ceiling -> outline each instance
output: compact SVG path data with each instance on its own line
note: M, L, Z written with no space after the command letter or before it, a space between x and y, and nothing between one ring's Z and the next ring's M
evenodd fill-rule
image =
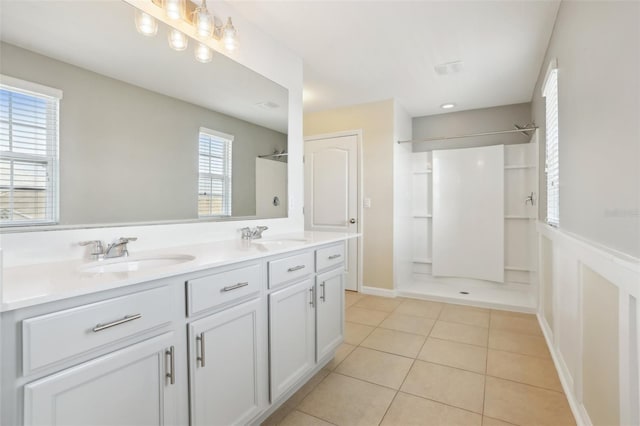
M531 100L534 87L552 31L560 0L542 1L316 1L312 0L280 1L231 0L234 7L244 17L304 59L305 112L309 112L386 99L395 98L413 117L443 113L440 104L455 103L456 107L448 112L527 102ZM434 65L463 60L462 70L456 74L439 76L434 69Z
M0 33L2 41L147 89L251 122L283 133L287 133L288 113L288 90L253 71L220 54L214 54L212 62L205 64L197 62L193 55L194 40L190 41L189 48L181 53L169 49L167 41L168 27L160 24L156 37L144 37L137 33L134 23L134 8L122 1L111 1L1 0ZM274 109L266 109L263 105L267 102L272 102L280 106Z

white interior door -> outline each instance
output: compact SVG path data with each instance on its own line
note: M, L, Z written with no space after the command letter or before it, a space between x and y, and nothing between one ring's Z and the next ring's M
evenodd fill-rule
M305 206L304 210L305 218L305 228L313 231L358 232L359 228L358 193L358 140L356 135L305 140ZM346 241L345 260L346 276L345 289L357 291L359 281L358 254L358 239L351 239Z

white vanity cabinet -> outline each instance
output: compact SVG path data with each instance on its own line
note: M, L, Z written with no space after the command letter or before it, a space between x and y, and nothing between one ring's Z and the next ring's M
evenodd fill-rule
M269 325L270 347L270 394L272 403L288 390L311 370L315 363L314 349L315 341L315 299L314 295L315 289L313 279L306 279L274 292L269 295Z
M344 273L343 266L330 271L317 275L316 280L317 287L316 314L316 361L319 362L328 355L333 353L338 346L342 343L344 336Z
M178 394L175 384L175 348L179 343L173 333L167 333L127 347L28 384L24 388L24 425L63 425L67 426L102 425L116 426L139 425L175 425L179 423L177 416L177 400Z

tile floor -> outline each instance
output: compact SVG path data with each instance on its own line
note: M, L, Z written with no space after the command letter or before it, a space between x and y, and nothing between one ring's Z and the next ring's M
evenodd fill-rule
M346 312L345 341L338 349L335 358L277 410L263 425L309 426L318 425L474 425L478 426L531 425L563 426L575 424L541 331L534 315L506 312L412 299L390 299L347 292L345 303Z

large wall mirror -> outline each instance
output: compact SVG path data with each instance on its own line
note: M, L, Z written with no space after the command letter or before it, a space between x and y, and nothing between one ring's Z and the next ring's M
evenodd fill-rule
M212 220L285 217L287 213L287 163L288 93L286 89L219 53L215 53L210 63L199 63L194 56L195 39L184 52L172 50L167 43L169 28L161 24L155 37L144 37L135 30L133 7L123 1L83 2L47 1L3 1L1 22L0 71L2 75L2 127L0 131L0 209L4 229L20 229L19 225L43 223L44 207L59 211L56 224L66 226L143 223L166 221ZM60 96L58 118L59 148L57 170L49 165L30 162L35 149L28 137L41 131L41 117L22 118L41 107L29 102L29 89L37 93L39 88ZM14 83L18 86L27 85L25 91L6 89ZM47 105L42 104L43 115L49 114Z

